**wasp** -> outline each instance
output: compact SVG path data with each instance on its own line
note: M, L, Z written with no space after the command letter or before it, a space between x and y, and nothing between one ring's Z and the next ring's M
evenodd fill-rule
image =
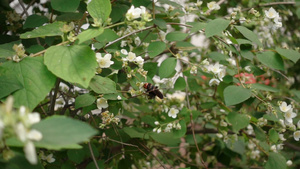
M145 83L143 87L145 88L147 93L148 93L149 98L152 99L156 97L154 96L157 96L161 99L163 99L163 94L159 91L157 86L155 86L150 83Z

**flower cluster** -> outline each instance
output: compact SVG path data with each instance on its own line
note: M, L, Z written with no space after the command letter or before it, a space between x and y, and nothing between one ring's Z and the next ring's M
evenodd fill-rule
M220 8L220 6L214 1L207 3L207 6L209 10L219 10Z
M273 26L274 30L275 29L282 27L282 24L281 19L278 12L276 12L276 10L272 7L270 8L268 9L270 10L265 10L265 14L268 19L273 19L273 20L275 24Z
M0 113L0 139L4 139L3 136L9 136L16 135L19 140L25 145L24 148L25 155L28 161L32 164L37 164L37 159L35 147L33 142L36 141L40 141L42 138L42 133L34 129L30 129L32 125L39 122L40 121L40 117L39 113L29 113L24 106L21 106L18 112L14 111L13 108L13 99L12 97L8 97L5 105L1 106Z
M161 124L157 121L154 122L154 123L157 127L156 126L153 130L153 132L161 133L162 131L165 132L171 132L171 131L173 128L177 130L180 130L181 128L181 127L180 123L175 121L176 122L172 122L165 124ZM163 129L161 128L166 127Z
M133 19L143 18L141 19L147 22L151 21L152 20L151 18L151 14L150 14L147 12L145 7L143 6L138 7L136 8L132 5L130 9L127 11L126 16L125 14L127 20L130 21L135 20Z
M223 81L223 77L225 76L226 72L226 67L218 62L214 64L209 64L209 63L206 58L205 61L204 59L201 63L202 67L203 65L202 70L209 73L213 73L214 74L214 78L209 81L209 84L210 86L215 85L219 85L220 81Z
M48 163L52 163L55 162L55 158L53 158L53 154L51 153L47 155L44 154L44 151L40 151L39 155L40 159L47 161Z
M128 53L127 50L123 49L122 48L121 53L127 56L124 58L122 58L123 62L123 66L128 64L126 63L128 62L132 62L136 63L139 67L143 67L144 63L144 59L140 56L137 57L135 53L131 52Z
M102 113L101 114L102 118L102 122L99 127L100 128L102 129L106 126L112 123L118 124L120 121L120 119L116 117L113 116L115 115L109 112L110 111L106 111Z
M28 55L25 54L25 50L23 44L19 44L19 45L14 44L13 49L16 53L17 54L12 57L13 61L18 62L22 60L22 59Z

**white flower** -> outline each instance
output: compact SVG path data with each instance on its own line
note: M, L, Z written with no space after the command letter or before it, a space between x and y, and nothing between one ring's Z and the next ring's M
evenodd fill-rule
M15 131L19 139L23 142L27 141L26 140L26 138L27 132L25 126L24 127L23 123L18 123L15 128Z
M108 106L107 100L104 98L98 98L96 102L97 102L97 107L98 109L107 108Z
M158 128L157 131L157 133L161 133L161 128Z
M103 58L101 54L102 53L96 53L97 62L98 62L100 68L109 68L110 66L111 65L115 63L112 61L111 60L112 55L110 54L105 54Z
M25 144L24 149L25 155L27 160L32 164L37 164L37 157L35 147L33 143L34 142L29 141Z
M144 59L140 56L139 56L135 58L135 62L140 66L138 67L143 67L144 61Z
M53 158L53 154L52 153L50 154L47 156L46 156L44 160L45 160L49 163L53 163L55 160L55 158Z
M215 78L211 79L209 82L209 86L215 85L219 85L220 82L221 81Z
M160 123L157 121L154 122L155 125L159 125Z
M293 135L295 140L298 141L299 141L300 135L300 130L296 131L293 133Z
M221 70L217 75L220 81L223 81L223 78L226 74L226 69L221 69Z
M277 150L276 145L272 145L270 148L271 151L276 152L277 152Z
M297 114L292 111L294 109L288 109L290 110L286 112L284 116L286 121L289 123L292 123L293 122L293 118L297 116Z
M117 100L121 100L122 99L120 95L118 95L117 98Z
M255 151L251 151L250 158L253 159L259 158L260 157L259 153L260 155L260 151L258 150L253 150Z
M132 20L139 18L141 16L142 10L141 8L134 8L133 4L130 9L127 11L126 16L127 20L131 21Z
M270 7L268 11L266 10L265 9L265 14L267 18L272 19L278 17L279 15L272 6L271 9Z
M209 10L219 10L220 8L220 7L215 1L211 1L213 2L207 3L207 8L208 6Z
M167 93L169 94L166 94L166 97L170 100L177 100L179 102L183 102L185 100L186 94L185 92L177 91L175 93L171 94Z
M127 41L126 40L122 40L121 43L120 47L124 47L127 46Z
M247 127L247 131L245 132L249 135L252 135L254 132L252 125L249 124Z
M229 58L227 59L226 59L231 65L236 66L236 61L234 59L230 58Z
M222 65L221 66L218 62L213 65L209 65L208 70L215 74L217 74L223 70L221 69Z
M286 163L287 166L290 166L294 163L290 160L288 160Z
M251 72L251 67L250 66L246 66L244 69L249 72Z
M121 49L121 53L125 55L128 55L128 53L126 49Z
M42 139L42 135L40 131L33 129L29 131L27 135L27 138L31 140L38 141Z
M179 110L175 108L171 108L169 112L168 111L168 116L174 118L176 118L178 113L179 113Z
M178 122L175 128L175 129L180 130L181 128L180 122L179 124Z
M286 139L285 139L283 134L279 134L279 139L283 141L286 141Z
M288 107L286 102L282 102L280 106L281 107L279 107L282 112L286 112L290 110L292 107L291 105L288 105Z
M300 119L297 123L297 128L300 128Z
M40 114L36 112L35 112L28 114L28 119L30 124L34 124L40 122Z
M223 138L223 135L220 133L216 133L216 136L219 138Z
M125 58L129 59L127 60L131 62L135 61L136 57L136 54L132 52L129 52L127 57Z
M140 45L141 41L139 37L136 37L134 40L135 45L138 45L136 46Z

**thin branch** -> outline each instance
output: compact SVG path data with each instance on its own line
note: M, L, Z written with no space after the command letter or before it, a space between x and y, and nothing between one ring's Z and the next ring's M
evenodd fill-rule
M272 3L261 4L258 6L267 6L280 5L294 5L297 3L293 2L270 2Z
M48 114L53 114L54 113L54 109L57 95L59 89L59 85L61 80L58 78L57 79L55 86L54 93L51 98L50 104L50 108L48 112L50 113Z
M147 30L151 29L155 27L155 25L151 25L153 26L146 27L146 28L135 31L123 36L124 37L121 37L115 40L110 42L107 44L106 45L104 48L106 48L117 42L130 36L137 33Z
M28 11L31 6L36 0L32 0L28 5L26 8L26 10L25 10L21 13L21 17Z
M88 145L89 149L93 160L95 165L96 169L99 169L99 167L95 158L91 145L90 141L89 140Z
M194 125L193 116L191 112L190 114L191 126L193 138L194 139L195 145L200 157L200 160L203 166L207 169L208 169L208 168L205 163L202 157L202 154L198 146L196 137L195 136ZM188 85L187 78L186 76L184 77L186 84L186 94L187 106L189 110L191 108L189 100L188 91Z
M19 4L20 4L27 17L29 16L29 15L26 9L22 0L19 0Z
M46 52L48 50L46 49L42 51L41 51L30 56L31 57L35 57L40 55ZM60 43L54 46L59 46L69 43L69 41L65 41L65 42Z

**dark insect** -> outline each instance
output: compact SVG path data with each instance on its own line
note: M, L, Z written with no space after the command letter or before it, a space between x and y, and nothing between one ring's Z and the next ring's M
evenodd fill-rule
M161 99L163 99L163 94L159 91L157 86L155 86L150 83L145 83L143 87L145 88L147 93L148 93L149 98L152 99L156 97L154 96L157 96Z

